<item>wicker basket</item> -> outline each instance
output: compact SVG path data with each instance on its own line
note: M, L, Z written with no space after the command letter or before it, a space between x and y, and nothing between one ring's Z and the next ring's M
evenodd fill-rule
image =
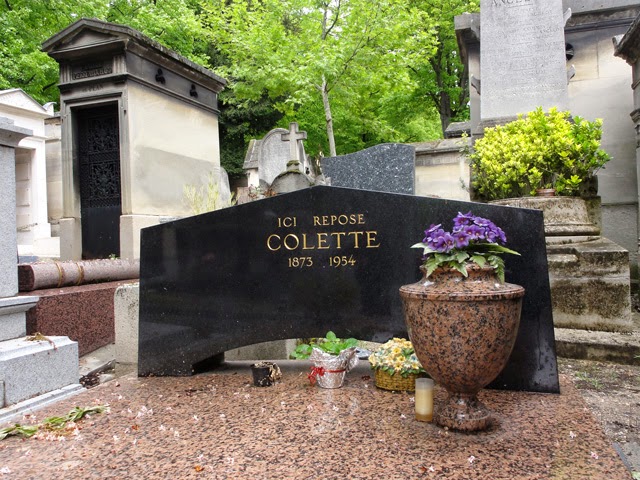
M407 391L411 392L415 391L415 382L416 378L424 377L424 374L410 374L404 377L399 373L392 375L381 369L375 369L375 385L379 388L394 391Z

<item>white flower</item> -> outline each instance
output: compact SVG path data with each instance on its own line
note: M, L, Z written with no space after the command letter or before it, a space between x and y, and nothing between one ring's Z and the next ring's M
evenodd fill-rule
M473 464L473 463L476 459L476 457L472 455L468 458L468 460L469 464Z

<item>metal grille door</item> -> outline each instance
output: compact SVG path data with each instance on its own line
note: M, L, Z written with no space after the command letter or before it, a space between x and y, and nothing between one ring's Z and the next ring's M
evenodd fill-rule
M82 259L107 258L112 255L120 256L119 226L121 211L120 159L118 115L117 104L88 109L78 110L75 116L77 128L77 142L81 199L82 249Z

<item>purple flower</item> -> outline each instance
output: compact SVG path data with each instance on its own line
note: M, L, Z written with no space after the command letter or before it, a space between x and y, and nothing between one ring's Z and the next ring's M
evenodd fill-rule
M445 230L439 230L437 236L434 236L431 240L430 245L432 249L440 253L448 253L454 246L455 242L453 236L448 232L443 231Z
M495 225L492 221L484 218L475 216L470 212L464 214L459 212L457 216L453 219L454 225L452 232L447 232L442 228L442 224L432 224L425 232L425 237L422 242L433 250L440 253L447 253L454 249L465 249L471 245L486 243L506 243L506 237L503 230Z
M434 231L435 233L439 229L443 231L440 227L441 227L441 223L437 225L433 224L428 228L430 229L425 230L425 237L423 240L424 243L429 243L429 240L433 237Z
M454 223L454 229L457 227L461 227L467 225L468 225L473 222L475 218L471 212L465 213L467 214L462 214L460 211L457 216L453 219Z
M479 226L484 227L488 227L494 224L489 220L481 217L474 217L473 220L474 223Z
M476 225L466 225L459 231L466 235L469 239L469 241L475 241L484 239L484 230Z
M453 236L455 245L455 248L464 248L468 246L470 242L470 238L468 234L467 234L462 230L463 231L454 232L452 236Z

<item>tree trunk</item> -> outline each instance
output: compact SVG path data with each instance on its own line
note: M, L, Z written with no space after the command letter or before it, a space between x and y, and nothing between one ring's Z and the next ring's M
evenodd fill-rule
M440 95L440 101L438 106L441 125L443 137L444 137L446 129L451 122L452 114L451 104L451 100L448 94L443 91Z
M323 83L322 81L321 91L325 115L327 134L329 145L329 153L332 157L337 155L336 151L332 117L329 98L329 93L326 81L323 75Z

